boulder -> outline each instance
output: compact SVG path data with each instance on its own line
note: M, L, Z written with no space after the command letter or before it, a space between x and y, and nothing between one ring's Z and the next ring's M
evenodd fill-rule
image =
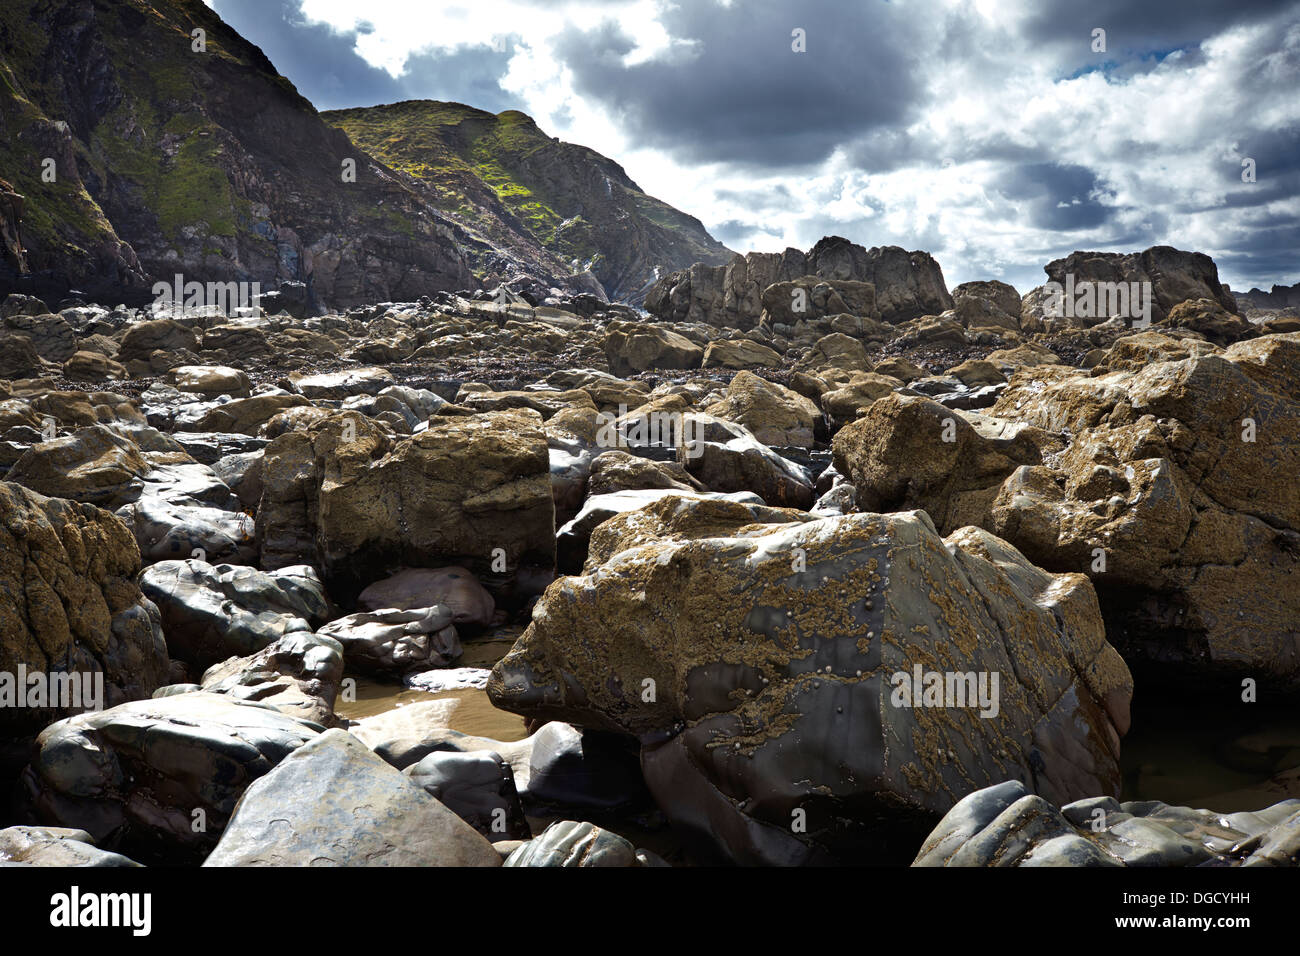
M502 861L489 842L439 802L345 731L331 729L305 744L246 789L216 849L204 861L204 866L499 866Z
M705 413L745 427L760 442L770 445L810 448L814 445L814 432L820 416L816 405L804 396L779 384L768 382L754 374L742 371L733 377L723 398L704 409Z
M83 830L53 827L14 826L0 831L0 865L18 865L52 867L91 867L100 868L139 867L138 863L118 854L105 851L95 846L93 838Z
M1121 803L1110 796L1082 799L1059 808L1027 790L1021 782L1013 780L969 794L952 808L925 841L912 866L921 867L1081 867L1300 866L1300 800L1292 799L1258 811L1228 813L1171 806L1155 801Z
M462 649L456 629L452 623L453 613L449 607L433 606L403 610L388 608L344 616L320 628L319 635L338 642L342 647L349 668L364 673L401 675L446 665L461 655Z
M145 861L196 861L214 846L246 786L324 728L266 707L240 702L228 696L195 692L149 700L130 702L100 712L78 715L51 725L38 736L31 763L21 774L20 785L25 812L44 825L86 830L99 846Z
M95 707L101 708L148 696L167 679L168 660L157 608L141 592L134 579L140 564L139 551L128 529L110 513L86 504L44 497L15 484L0 482L0 672L15 683L0 677L0 737L19 738L37 731L55 719ZM56 680L67 694L35 699L31 676L40 675L47 692ZM19 701L18 674L27 674L26 701Z
M365 588L358 597L357 605L361 610L371 611L387 608L403 609L429 608L438 605L450 610L454 624L485 627L492 623L496 610L492 596L467 569L459 567L404 569Z
M489 751L466 752L434 751L404 771L406 776L493 843L508 840L528 840L532 835L519 798L511 766L499 754Z
M647 325L643 326L617 322L611 323L605 342L605 351L610 369L615 375L626 375L653 369L690 369L702 367L703 349L682 335L665 328Z
M289 566L265 573L250 567L215 565L193 559L182 561L163 561L149 567L140 575L140 588L160 609L170 655L203 670L230 658L252 656L289 634L312 632L314 625L324 623L330 606L315 571L309 566Z
M561 720L638 737L647 784L672 822L730 859L750 863L793 863L899 854L914 835L972 790L1011 778L1022 779L1049 800L1119 792L1119 736L1127 730L1132 681L1122 660L1106 641L1095 594L1086 576L1045 574L1004 542L972 527L941 539L923 512L816 519L727 502L673 498L606 521L593 535L586 575L561 578L542 597L528 630L494 669L487 689L494 705L536 720ZM985 680L984 704L975 703L977 681ZM941 694L928 700L937 673Z
M341 645L326 635L296 631L285 635L255 654L245 657L234 657L208 668L203 674L199 689L210 693L227 694L239 700L268 704L285 714L326 726L334 723L334 705L343 676L344 652Z

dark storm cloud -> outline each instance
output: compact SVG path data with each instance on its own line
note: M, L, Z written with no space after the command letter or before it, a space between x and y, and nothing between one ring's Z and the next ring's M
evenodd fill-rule
M1300 9L1300 4L1283 0L1142 0L1091 0L1087 4L1074 0L1036 0L1028 9L1026 19L1020 24L1020 33L1028 41L1057 47L1065 63L1080 64L1095 60L1100 55L1092 52L1092 30L1098 27L1106 31L1106 57L1121 59L1196 45L1229 27L1269 19L1288 9Z
M633 40L612 23L587 33L571 25L557 41L556 52L572 71L576 92L611 109L628 133L644 145L668 150L685 161L720 161L756 167L786 167L814 164L826 158L837 146L870 129L903 123L922 95L910 54L918 25L897 8L878 0L847 4L833 0L774 3L738 0L728 7L707 1L666 8L660 19L671 36L681 42L672 53L626 67L620 60ZM807 53L792 52L792 30L805 30Z
M1100 185L1095 174L1084 166L1058 163L1018 164L1006 170L997 180L996 187L1006 198L1027 204L1030 224L1038 228L1065 231L1095 227L1107 221L1114 211L1095 198Z
M214 0L213 9L242 35L259 46L275 66L320 110L389 103L416 98L452 100L495 112L518 107L518 101L504 92L499 84L512 55L513 41L501 53L484 46L412 56L407 60L404 75L395 79L385 70L371 66L355 52L356 39L370 28L338 32L327 25L309 22L302 12L302 0Z

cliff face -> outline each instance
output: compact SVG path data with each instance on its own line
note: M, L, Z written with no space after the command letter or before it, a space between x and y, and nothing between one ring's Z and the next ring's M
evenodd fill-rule
M0 202L0 230L16 232L16 243L6 239L0 286L24 269L95 295L149 299L148 285L181 271L187 280L260 282L265 291L284 281L304 281L318 301L336 307L470 287L476 284L457 240L458 227L430 204L423 190L355 147L344 133L328 124L263 55L198 0L7 0L0 8L0 173L21 197L22 222L13 228L14 200ZM195 29L205 31L206 51L193 50ZM355 161L355 181L345 181L345 160ZM46 158L54 159L55 182L44 176ZM14 252L25 248L25 264Z
M426 183L437 206L475 235L471 258L488 285L517 267L562 279L589 269L611 299L639 303L657 276L697 263L724 264L733 254L710 236L699 221L644 193L618 164L590 149L552 139L522 112L489 113L454 103L411 101L392 105L323 113L325 119L340 126L357 143L388 164Z

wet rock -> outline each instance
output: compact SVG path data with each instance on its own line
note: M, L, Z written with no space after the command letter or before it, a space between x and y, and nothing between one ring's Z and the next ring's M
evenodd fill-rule
M443 606L403 609L388 608L344 616L322 627L318 634L341 643L349 668L358 672L400 675L415 671L444 666L459 657L462 652L451 609Z
M165 381L181 392L201 395L206 398L215 398L225 395L235 398L247 398L251 392L251 385L248 376L243 372L236 369L223 366L180 366L170 370L165 377Z
M267 573L248 567L210 564L193 559L184 561L162 561L144 570L139 579L142 592L159 606L170 654L202 670L231 658L252 656L288 634L312 631L315 624L324 623L329 604L315 570L308 566L291 566Z
M658 859L646 851L638 851L630 841L610 831L586 822L559 821L552 824L538 837L524 844L510 854L504 865L512 867L632 867L657 865Z
M356 605L363 610L428 608L438 605L450 609L455 624L485 627L492 623L496 610L492 596L467 569L459 567L404 569L367 587L358 597Z
M250 783L324 728L283 714L272 708L239 702L227 696L197 692L152 700L130 702L101 712L79 715L51 725L38 737L31 764L24 770L20 782L27 812L40 824L86 830L102 848L118 851L145 862L201 858L216 843L239 797Z
M670 497L654 506L613 518L594 533L587 575L560 579L544 594L528 630L495 669L487 690L495 705L535 720L562 720L639 737L646 782L673 823L736 861L777 863L862 857L947 809L979 783L1022 777L1049 800L1118 791L1118 737L1127 730L1132 681L1121 659L1106 642L1095 595L1083 575L1052 576L1038 570L1006 543L974 528L940 539L924 514L864 515L815 520L787 511L780 522L759 526L750 506ZM902 706L897 676L918 669L1000 678L997 706ZM803 811L807 832L791 832L794 811Z
M777 454L742 427L709 415L692 414L687 417L686 434L693 436L689 446L679 449L679 460L691 475L711 490L723 493L754 492L770 505L781 507L808 508L813 502L812 478L804 468Z
M781 355L770 347L748 339L718 340L709 343L704 352L701 367L709 368L745 369L757 367L774 368L781 364Z
M226 694L240 700L268 704L284 714L327 726L334 722L334 704L343 677L344 651L342 646L327 636L299 631L289 633L255 654L246 657L230 659L206 669L198 689L217 694Z
M332 729L303 745L245 791L219 843L203 864L210 866L499 866L500 860L490 843L443 805L344 731Z
M52 827L15 826L0 831L0 865L19 865L53 867L139 867L137 863L121 855L99 849L90 834L82 830Z
M925 841L912 866L1178 867L1208 865L1247 866L1300 866L1300 800L1289 800L1256 812L1228 813L1169 806L1155 801L1120 803L1110 797L1082 799L1058 809L1049 802L1028 792L1020 781L1010 781L969 794L954 806Z
M492 842L530 839L532 834L519 799L511 767L499 754L489 751L462 753L437 750L403 771L412 781Z

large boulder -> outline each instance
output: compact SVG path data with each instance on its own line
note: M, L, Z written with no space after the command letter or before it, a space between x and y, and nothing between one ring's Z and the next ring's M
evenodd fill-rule
M1236 343L1225 350L1188 348L1175 360L1161 361L1175 341L1159 333L1147 332L1118 340L1114 372L1104 360L1093 373L1054 366L1020 369L987 416L953 412L925 399L890 396L871 405L864 417L835 436L836 467L856 486L858 507L867 511L924 507L943 533L974 523L1011 542L1033 562L1052 572L1082 572L1093 578L1116 645L1129 657L1224 673L1224 667L1294 685L1300 680L1300 642L1293 622L1300 613L1300 488L1276 476L1300 473L1300 334L1270 335Z
M263 567L277 567L310 556L341 603L349 603L363 588L401 568L463 566L477 575L515 573L523 563L551 569L554 562L554 514L547 442L538 413L527 409L432 420L426 431L395 443L362 416L347 412L277 438L265 449L262 500L257 519Z
M404 609L389 608L346 615L321 628L318 634L338 642L342 647L349 668L364 673L400 676L447 665L461 655L462 649L453 620L453 611L447 607L435 605L431 607Z
M964 795L981 786L1019 778L1049 799L1065 801L1119 790L1118 739L1127 729L1132 684L1127 669L1105 638L1094 592L1084 575L1047 575L1004 542L971 527L941 540L923 512L818 519L727 502L673 498L611 519L595 531L585 575L560 579L543 595L528 630L493 671L487 691L496 706L538 720L562 720L639 737L646 780L669 819L738 862L786 863L892 855ZM983 680L985 707L975 703L976 683ZM936 674L942 694L931 697Z
M0 482L0 673L12 679L13 685L0 678L0 736L17 738L36 731L54 719L94 707L108 707L147 696L166 681L168 661L157 609L141 592L133 579L141 564L138 548L128 529L110 513L89 505L44 497L18 485ZM47 691L70 680L65 690L79 690L80 694L33 697L33 674ZM16 686L20 674L27 675L26 687Z
M300 747L244 792L217 846L204 862L204 866L500 866L501 858L486 839L420 787L343 730L329 730Z
M214 846L245 788L299 746L322 731L321 726L282 714L273 708L240 702L228 696L197 692L123 704L104 711L76 716L54 723L39 735L31 763L20 776L23 810L40 824L86 830L101 847L145 861L196 861Z
M617 322L611 324L605 343L605 350L610 369L615 375L626 375L653 369L689 369L701 367L704 353L703 349L684 336L665 328Z

